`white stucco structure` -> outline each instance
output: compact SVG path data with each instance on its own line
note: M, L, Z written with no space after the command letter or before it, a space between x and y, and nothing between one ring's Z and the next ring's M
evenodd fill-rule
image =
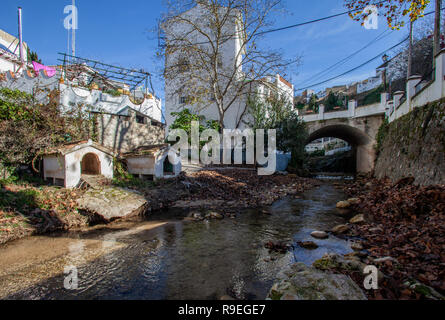
M112 152L103 147L92 142L88 141L70 145L63 146L59 148L46 151L43 157L43 176L45 180L51 181L55 184L60 185L66 188L75 188L79 183L83 174L101 175L109 179L113 179L113 156Z
M85 87L77 84L76 78L72 82L63 80L63 73L60 67L57 67L57 74L51 77L42 72L37 75L30 71L25 72L18 74L14 74L10 72L6 72L4 77L7 81L0 81L0 87L5 87L14 90L19 90L31 94L37 93L36 99L44 104L48 99L47 95L49 91L56 90L60 90L60 106L62 110L69 110L78 105L83 105L88 109L95 112L103 112L113 114L120 114L125 113L128 108L135 110L159 122L162 122L162 101L151 94L140 95L140 91L138 91L139 101L135 101L130 94L122 94L119 96L114 96L97 89Z
M9 71L14 72L19 71L21 62L20 59L20 55L19 40L15 36L11 35L4 31L0 29L0 73ZM24 41L23 45L24 49L24 61L27 65L27 54L28 46Z
M175 160L171 164L169 157L169 153L171 150L168 146L162 145L164 146L157 146L142 148L132 153L128 153L124 155L127 165L128 172L141 178L147 177L152 178L155 180L173 178L178 176L181 172L182 168L179 154L174 153Z

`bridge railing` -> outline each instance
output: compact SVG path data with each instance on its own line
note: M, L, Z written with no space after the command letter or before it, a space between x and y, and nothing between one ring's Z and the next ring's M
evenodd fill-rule
M420 75L413 75L407 80L406 91L399 91L394 94L393 104L389 104L387 114L390 123L391 122L403 116L416 108L426 105L426 104L440 99L445 97L445 49L443 49L435 56L436 67L434 71L434 75L430 81L424 81Z
M391 122L401 117L416 108L445 97L445 49L442 49L435 57L436 66L434 76L432 80L428 81L423 80L421 76L414 75L409 78L406 84L406 91L398 91L393 94L393 98L391 100L388 93L382 93L380 102L368 105L358 107L356 100L350 100L348 104L348 110L333 112L325 112L325 108L321 104L318 114L302 115L303 120L307 122L322 121L331 119L352 118L366 117L374 115L385 114L389 121Z
M349 100L347 110L325 112L325 106L320 104L319 108L319 112L315 114L310 114L302 115L303 120L306 122L321 121L333 119L346 118L353 118L370 116L372 115L385 114L387 106L388 94L383 92L381 95L381 102L358 107L356 100Z

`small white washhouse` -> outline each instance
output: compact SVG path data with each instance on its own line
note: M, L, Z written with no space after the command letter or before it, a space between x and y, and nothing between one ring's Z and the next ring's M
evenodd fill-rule
M83 175L100 175L106 178L113 179L113 161L114 155L112 151L90 140L65 145L45 151L43 155L43 176L45 180L50 181L57 185L67 188L75 188L80 182Z
M167 179L176 177L181 173L182 167L179 154L175 152L173 162L172 164L169 158L169 151L172 150L169 145L163 144L165 145L157 145L140 147L133 151L122 155L122 156L126 161L128 173L143 178L156 180L161 179Z

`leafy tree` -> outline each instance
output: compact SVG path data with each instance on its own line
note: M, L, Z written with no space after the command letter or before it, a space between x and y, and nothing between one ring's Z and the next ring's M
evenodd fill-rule
M318 99L317 95L312 95L309 102L308 106L308 110L314 110L312 111L318 112L319 105L318 104Z
M307 129L306 125L302 119L298 116L296 112L291 112L287 117L281 120L277 125L277 148L282 151L287 152L291 152L292 156L291 158L290 167L297 168L302 168L305 160L305 148L308 135Z
M293 106L284 96L278 97L274 95L269 97L257 96L251 96L248 98L247 107L248 110L253 119L253 123L248 123L254 130L259 129L275 129L279 123L280 123L290 115L293 111Z
M42 149L59 145L65 142L69 139L74 140L82 140L88 138L91 123L84 112L79 112L80 108L73 108L72 112L62 115L58 107L59 103L59 93L57 90L48 92L49 102L46 104L38 104L32 95L17 90L13 90L5 88L0 88L0 162L6 167L14 168L21 164L30 164L35 155Z
M42 64L42 60L40 59L39 58L37 53L33 51L30 50L28 46L27 51L27 60L30 62L34 61L35 62Z
M189 138L189 143L191 143L191 125L193 121L199 122L199 130L200 134L207 129L213 129L217 131L221 131L221 129L218 121L212 120L205 120L204 117L194 113L186 108L180 112L176 112L171 115L175 117L175 120L171 126L170 125L170 130L180 129L184 130L187 134ZM205 142L201 142L201 147L205 145Z

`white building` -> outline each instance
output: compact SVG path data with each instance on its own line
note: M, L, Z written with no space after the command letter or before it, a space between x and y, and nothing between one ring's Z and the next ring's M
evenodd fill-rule
M5 87L14 90L19 90L31 94L36 95L36 99L43 103L48 101L48 91L57 90L60 92L60 106L62 110L69 110L78 105L86 106L89 110L97 112L98 111L111 114L119 114L128 107L137 111L149 117L158 122L162 122L162 100L147 91L144 95L140 89L130 92L128 85L100 78L92 80L92 78L95 74L93 70L85 66L80 66L83 70L78 72L72 79L67 78L61 66L57 66L55 75L51 77L43 72L37 73L28 68L25 72L15 73L10 71L0 74L0 87Z
M180 45L189 44L199 46L202 51L211 51L208 39L201 33L195 30L200 27L207 34L211 34L210 28L205 24L209 22L207 10L204 5L198 4L191 9L180 14L180 19L173 17L165 21L162 25L167 48L173 48L172 50L166 49L165 70L179 70L174 75L165 77L165 114L167 129L174 122L175 118L172 113L181 111L187 108L199 114L207 120L220 120L220 114L212 88L207 88L208 83L201 80L195 80L199 83L191 83L189 69L190 65L198 66L191 61L186 60L182 51L177 48L176 42L181 38ZM247 106L247 97L252 94L270 94L270 90L276 90L278 94L289 98L289 102L293 105L294 87L280 75L272 75L261 80L253 81L240 93L231 95L231 93L225 95L225 101L235 100L224 114L224 125L226 129L245 128L250 121ZM220 72L220 79L231 77L239 81L249 81L243 71L242 67L245 50L243 46L242 15L233 13L233 17L227 19L224 28L229 36L219 48L218 65ZM194 94L188 91L196 92L196 88L200 88L204 93L200 95L198 101L193 101ZM210 71L203 69L201 78L203 79L210 75ZM220 87L224 88L224 80L220 80ZM192 27L190 21L198 27Z
M175 158L171 164L169 157L170 147L167 145L157 145L159 146L143 147L123 155L126 161L128 172L142 179L144 178L156 180L161 179L168 179L177 177L181 172L181 168L182 168L179 154L175 154Z
M85 141L47 150L43 156L43 176L46 181L50 181L55 184L67 188L75 188L79 183L83 175L101 175L109 179L113 179L113 158L115 155L112 151L91 141Z
M19 41L16 37L11 35L0 29L0 73L7 72L7 71L16 72L20 69L21 64L20 55L20 50ZM27 65L27 56L28 46L24 41L23 45L24 49L24 61Z

